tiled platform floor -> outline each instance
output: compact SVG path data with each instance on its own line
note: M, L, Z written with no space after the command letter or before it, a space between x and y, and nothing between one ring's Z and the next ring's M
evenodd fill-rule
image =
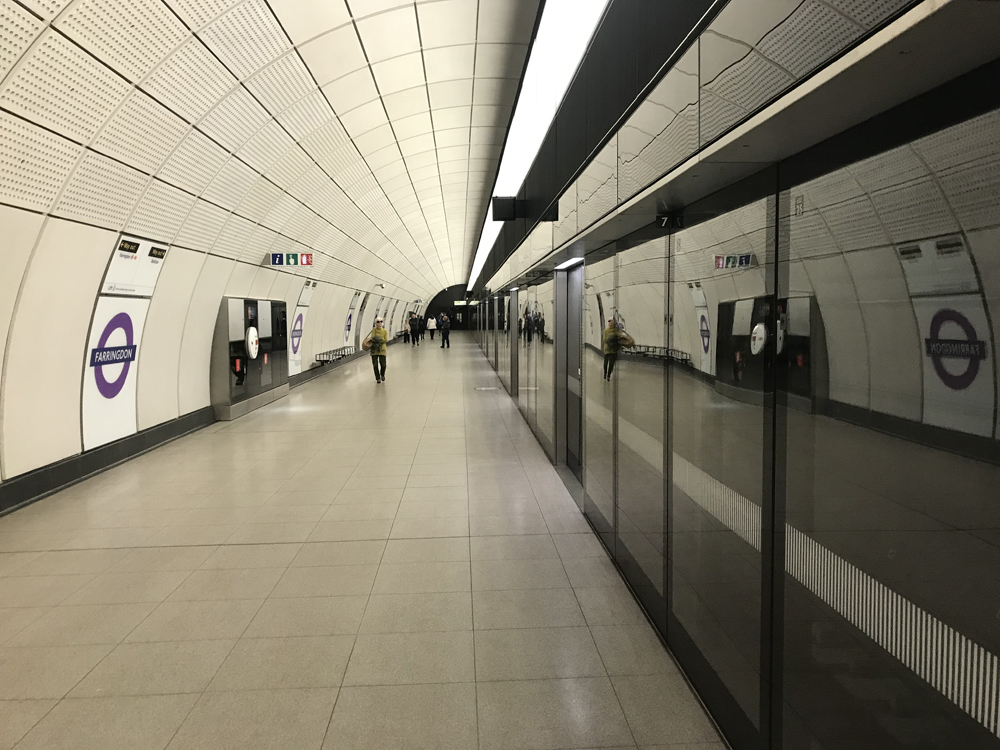
M455 334L452 348L392 346L386 385L375 387L369 361L356 362L293 391L289 397L239 421L214 425L0 519L0 748L94 750L309 748L670 748L674 750L721 750L714 730L656 638L504 390L475 390L499 384L471 338Z

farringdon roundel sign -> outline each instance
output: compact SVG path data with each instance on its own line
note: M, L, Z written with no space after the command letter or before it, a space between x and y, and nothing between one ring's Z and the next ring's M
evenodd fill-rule
M98 391L104 398L111 399L117 396L123 388L129 373L131 363L135 360L137 347L134 342L134 330L131 317L125 312L120 312L109 321L101 334L97 347L90 351L90 367L94 369L94 376ZM124 333L125 345L107 347L112 334L119 330ZM117 376L110 380L106 376L104 367L123 365Z
M85 451L135 433L137 429L137 387L143 331L149 305L149 299L134 297L115 297L101 295L98 300L91 324L84 356L82 404L83 439Z

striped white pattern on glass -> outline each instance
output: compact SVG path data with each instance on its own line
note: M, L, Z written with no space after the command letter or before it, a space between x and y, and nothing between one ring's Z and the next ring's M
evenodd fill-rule
M853 625L996 736L1000 736L1000 664L996 656L798 530L786 524L785 571ZM673 459L673 484L692 500L758 551L761 547L761 510L759 506L723 484L675 453Z

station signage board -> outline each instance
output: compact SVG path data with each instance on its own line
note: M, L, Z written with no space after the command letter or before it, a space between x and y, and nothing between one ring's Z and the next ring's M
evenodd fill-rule
M714 268L716 271L721 270L744 270L757 265L756 260L753 253L744 253L746 254L714 255Z
M136 388L138 373L138 353L150 300L143 298L100 296L96 306L90 332L84 368L82 410L84 450L88 450L135 433L137 429L136 410Z
M164 244L122 234L114 251L100 293L120 296L151 297L168 252L168 247Z
M270 253L270 266L274 267L297 266L313 266L313 253L278 253Z

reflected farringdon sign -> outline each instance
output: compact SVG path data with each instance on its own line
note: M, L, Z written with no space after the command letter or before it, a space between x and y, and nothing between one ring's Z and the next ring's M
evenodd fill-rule
M992 436L994 427L994 366L989 326L982 298L978 293L945 297L915 297L912 301L919 327L923 378L923 421L928 424L983 436Z
M84 369L82 400L82 412L84 449L88 450L135 433L137 429L136 410L136 390L138 374L138 359L143 329L150 301L143 298L101 296L98 300L91 326Z
M981 362L986 360L987 356L986 342L979 340L977 333L971 322L959 312L949 309L942 309L935 314L930 323L930 336L925 339L926 355L930 358L936 373L941 381L948 387L954 390L964 390L973 384L979 372ZM962 338L949 339L942 337L942 330L947 323L953 323L962 332ZM952 360L962 363L952 371L944 365L947 360Z

